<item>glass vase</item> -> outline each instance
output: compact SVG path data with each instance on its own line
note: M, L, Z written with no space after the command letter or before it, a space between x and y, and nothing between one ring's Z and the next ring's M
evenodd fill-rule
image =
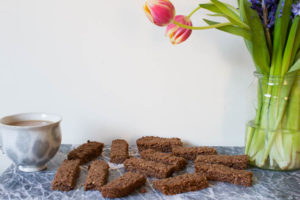
M251 98L252 116L246 126L245 152L249 157L249 162L250 164L260 168L275 170L294 170L300 168L300 76L294 73L282 77L278 76L269 76L257 73L254 73L255 80L250 87Z

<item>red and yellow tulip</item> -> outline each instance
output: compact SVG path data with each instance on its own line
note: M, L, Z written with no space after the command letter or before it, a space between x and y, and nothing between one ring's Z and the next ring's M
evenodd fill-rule
M153 23L159 26L165 26L169 24L174 19L175 13L175 9L172 3L168 0L146 0L145 4L144 5L144 10L149 20Z
M187 29L180 27L177 25L173 23L172 23L168 25L166 31L166 36L168 36L172 44L178 44L186 40L191 35L192 31L191 29ZM176 16L175 17L175 21L181 24L187 25L188 26L192 26L192 23L189 17L187 16L182 15L178 15Z

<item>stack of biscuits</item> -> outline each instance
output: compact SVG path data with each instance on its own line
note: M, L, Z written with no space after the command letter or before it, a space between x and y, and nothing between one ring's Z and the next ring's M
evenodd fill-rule
M146 182L146 177L158 178L152 182L154 187L165 195L172 195L187 192L201 190L209 187L209 181L214 181L227 182L238 185L247 186L252 186L252 171L246 171L248 160L247 155L218 155L216 149L211 147L185 147L179 138L164 138L152 136L147 136L138 139L136 142L140 155L139 157L130 157L128 151L128 144L125 140L119 139L112 141L110 156L110 162L113 163L123 164L127 172L118 178L108 183L107 182L109 174L109 166L104 160L95 160L90 164L84 188L86 190L99 190L104 198L117 198L127 196L138 188L142 187ZM104 144L99 142L92 142L88 142L71 151L68 155L68 159L64 160L57 172L52 184L52 190L69 191L73 189L80 172L80 166L95 159L102 154ZM174 172L184 170L189 160L194 163L195 173L186 173L176 176L172 176Z

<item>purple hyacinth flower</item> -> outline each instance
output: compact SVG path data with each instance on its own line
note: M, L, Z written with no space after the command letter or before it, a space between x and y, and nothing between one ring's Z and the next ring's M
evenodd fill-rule
M261 19L262 19L263 14L262 3L261 1L257 0L248 0L251 4L251 8L257 11L258 14Z
M294 16L300 16L300 3L296 4L293 4L292 7L292 12Z
M268 22L267 27L269 28L273 27L274 23L275 25L276 13L277 9L279 1L278 3L278 0L267 0L266 3L267 1L268 11Z
M273 27L275 23L276 18L277 8L280 7L280 8L278 16L279 19L282 15L284 6L285 6L285 0L284 0L280 2L280 0L248 0L251 4L251 8L255 10L258 14L263 24L264 22L264 14L267 14L267 24L266 24L269 29ZM296 15L299 15L300 17L300 1L299 3L293 4L292 11L293 14L291 16L292 20Z
M269 9L270 6L274 6L273 5L278 3L278 1L276 0L265 0L265 3Z
M283 10L285 2L286 1L282 1L280 12L278 16L280 18L282 15Z
M267 24L268 28L270 28L275 24L276 14L277 6L272 6L269 12L268 17L268 26Z

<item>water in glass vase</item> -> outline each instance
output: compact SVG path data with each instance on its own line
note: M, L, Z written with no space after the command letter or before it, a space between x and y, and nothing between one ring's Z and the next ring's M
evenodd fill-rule
M254 109L254 115L251 121L247 123L245 143L245 152L249 157L250 164L264 169L281 170L292 170L300 168L300 75L292 74L282 77L273 76L271 77L255 73L255 83L251 86L256 87Z

